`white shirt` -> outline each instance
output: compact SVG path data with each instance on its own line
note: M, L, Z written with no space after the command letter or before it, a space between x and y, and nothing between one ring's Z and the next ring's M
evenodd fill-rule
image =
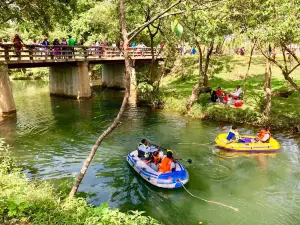
M234 92L231 94L235 96L240 96L241 92L242 94L242 89L240 88L238 89Z
M138 150L142 151L146 153L147 153L151 150L150 149L149 147L144 145L145 144L141 144L138 146Z
M266 133L262 139L262 142L266 142L270 137L270 134Z

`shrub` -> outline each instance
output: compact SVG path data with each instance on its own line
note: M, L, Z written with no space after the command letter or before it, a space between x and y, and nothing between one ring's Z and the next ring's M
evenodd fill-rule
M21 169L15 166L14 159L10 156L9 148L4 141L0 139L0 199L0 224L34 224L38 225L67 224L102 225L156 225L160 223L149 217L143 216L143 212L133 211L126 213L121 212L117 209L110 209L107 204L103 204L99 207L94 207L86 202L84 198L62 198L63 194L56 191L53 185L46 181L39 181L29 180L21 171Z

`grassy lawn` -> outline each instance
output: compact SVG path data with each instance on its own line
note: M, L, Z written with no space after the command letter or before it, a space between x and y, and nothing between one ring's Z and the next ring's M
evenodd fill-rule
M263 88L265 65L265 59L261 56L254 56L251 66L246 86L246 92L244 98L244 103L243 107L239 108L222 104L210 103L208 99L210 94L202 94L197 103L192 107L191 115L197 118L204 118L227 122L248 123L259 125L261 117L262 99L264 95ZM191 93L192 88L197 81L199 76L198 69L198 60L197 56L187 56L179 58L176 62L170 74L163 79L162 84L162 92L166 102L165 107L167 109L185 113L185 105L188 98ZM233 91L238 84L243 88L244 75L247 69L249 56L237 56L214 56L209 72L210 79L209 86L215 89L219 86L227 92ZM300 126L300 111L299 107L300 99L300 94L295 91L287 98L272 96L272 107L270 124L273 128L280 129L288 129L292 126ZM277 66L273 65L272 72L272 92L290 91L294 89L284 78ZM293 72L291 76L296 83L300 86L300 67Z

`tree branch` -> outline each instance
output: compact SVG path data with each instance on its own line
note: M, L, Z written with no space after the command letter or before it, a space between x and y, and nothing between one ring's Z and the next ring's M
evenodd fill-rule
M164 18L166 17L175 15L184 13L187 11L185 10L181 10L176 12L165 14L165 13L169 11L176 6L182 2L182 0L179 0L163 12L159 14L149 21L136 28L132 31L128 33L128 36L133 35L129 38L129 42L130 41L137 35L146 27L150 24L152 24L155 20ZM196 11L213 8L214 7L224 2L229 0L222 0L218 2L218 3L211 6L197 8L190 10L192 11ZM204 4L213 2L215 1L207 1L209 2L205 2L201 5L205 5Z
M259 43L258 46L261 52L265 58L266 58L275 64L283 71L284 71L284 70L283 66L279 64L276 60L266 55L262 49Z
M284 44L281 45L293 56L293 57L299 64L300 62L300 61L296 54L292 51Z
M287 75L290 75L296 68L300 66L300 63L297 64L297 65L292 68L288 73L287 71Z
M155 16L154 18L143 24L139 27L128 33L128 38L131 34L132 35L129 39L129 41L131 40L137 35L146 27L150 24L152 23L159 18L164 14L169 11L173 8L175 7L182 2L182 0L178 0L178 1L165 10L161 13Z

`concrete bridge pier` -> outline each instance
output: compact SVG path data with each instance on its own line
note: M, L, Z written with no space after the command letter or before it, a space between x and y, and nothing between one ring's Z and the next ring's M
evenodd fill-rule
M125 72L125 65L123 64L103 64L102 67L102 86L107 87L124 89L125 87L125 82L124 78ZM133 105L136 104L137 100L137 86L136 77L135 66L133 62L133 65L131 69L132 71L131 78L130 93L129 104Z
M50 67L50 95L66 97L81 99L85 99L90 98L92 94L91 91L89 77L89 71L88 62L77 62L77 65L59 65Z
M8 72L8 66L4 64L5 65L0 65L0 116L4 116L16 112L16 109L14 101L12 92L11 83L9 79Z
M102 67L102 86L104 87L115 88L124 89L125 87L124 75L125 69L125 65L123 64L103 64Z

